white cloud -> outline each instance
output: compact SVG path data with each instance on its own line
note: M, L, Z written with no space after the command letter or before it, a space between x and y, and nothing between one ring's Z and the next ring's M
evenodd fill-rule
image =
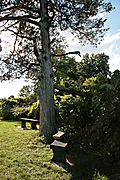
M119 32L115 34L110 36L110 34L107 35L101 43L102 46L108 44L114 43L118 40L120 39L120 32Z
M116 50L118 50L118 46L116 44Z

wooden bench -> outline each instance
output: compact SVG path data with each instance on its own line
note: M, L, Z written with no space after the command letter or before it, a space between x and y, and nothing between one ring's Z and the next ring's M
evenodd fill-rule
M21 118L19 119L22 123L21 126L22 128L26 128L26 122L31 122L31 129L37 129L36 125L37 125L38 122L39 124L39 120L26 118Z
M57 133L53 135L53 139L54 139L53 143L51 143L50 147L53 151L53 156L52 160L57 162L61 162L65 163L66 161L65 155L67 144L68 146L68 139L66 137L66 133L59 131Z

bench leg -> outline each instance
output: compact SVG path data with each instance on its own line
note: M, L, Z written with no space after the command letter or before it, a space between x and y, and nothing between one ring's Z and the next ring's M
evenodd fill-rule
M65 148L53 147L52 146L53 152L53 159L52 160L56 162L59 162L66 163L65 152Z
M35 122L31 122L31 129L37 129L36 125L38 124Z
M26 128L26 121L22 121L22 128Z

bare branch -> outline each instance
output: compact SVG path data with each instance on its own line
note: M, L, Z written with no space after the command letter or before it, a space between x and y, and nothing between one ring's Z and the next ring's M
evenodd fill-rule
M33 66L39 67L40 65L41 64L34 63L30 63L28 69L31 69L32 65Z
M62 54L51 54L51 56L57 56L55 57L65 56L71 54L75 54L80 56L81 57L80 51L72 51L74 52L69 52Z
M72 90L74 89L67 88L63 86L60 86L55 84L54 87L54 89L56 89L60 91L66 92L70 94L82 96L86 96L84 97L88 96L88 93L84 92L81 92L77 90Z
M33 40L33 38L29 36L30 37L21 35L20 36L19 32L17 32L13 31L15 30L7 29L8 30L14 34L15 35L21 38L24 38L29 40Z
M8 16L7 14L6 16L0 18L0 22L5 20L19 20L19 21L25 21L30 23L36 25L36 26L40 26L40 22L37 22L38 21L32 20L32 19L38 19L39 18L39 16L38 17L33 17L33 16L32 17L28 15L25 15L25 16ZM31 18L33 18L31 19Z
M10 27L12 27L20 22L21 21L16 21L15 23L11 24L10 25L6 27L4 26L5 29L3 29L4 32L6 28L7 31L8 30L9 30ZM6 23L7 25L7 22Z

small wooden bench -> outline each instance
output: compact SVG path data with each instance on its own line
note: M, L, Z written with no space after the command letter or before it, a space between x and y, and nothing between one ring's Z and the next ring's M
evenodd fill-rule
M22 123L21 126L22 128L26 128L26 122L31 122L31 129L37 129L36 125L37 125L38 122L39 124L39 120L26 118L21 118L19 119Z
M66 138L66 133L64 132L58 131L57 133L53 135L53 139L54 139L53 143L51 143L50 147L53 151L53 156L52 160L57 162L61 162L65 163L66 161L65 155L67 144L68 146L68 138Z

